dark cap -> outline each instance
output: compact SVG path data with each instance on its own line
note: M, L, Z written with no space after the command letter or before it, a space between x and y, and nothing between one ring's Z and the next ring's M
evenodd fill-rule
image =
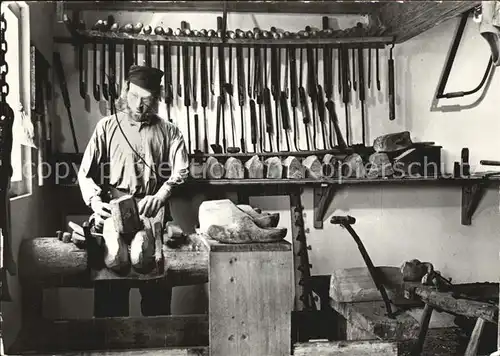
M161 87L161 83L163 76L164 72L158 69L145 66L131 65L129 71L128 76L128 80L132 83L142 88L153 92L155 91L159 91Z

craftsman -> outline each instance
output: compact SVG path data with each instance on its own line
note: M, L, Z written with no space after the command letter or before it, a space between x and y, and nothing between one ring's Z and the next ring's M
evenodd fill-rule
M105 220L110 217L109 200L129 193L138 199L138 209L141 217L151 218L160 217L168 218L168 200L174 187L183 183L188 175L188 158L186 146L181 132L178 127L157 115L163 72L158 69L142 66L132 65L129 70L127 79L115 110L116 114L101 119L97 124L83 156L78 176L79 184L84 202L94 211L93 218L97 229L101 229ZM127 316L129 311L129 287L121 284L102 283L98 282L95 287L95 317L114 316ZM161 278L145 282L140 288L141 298L141 311L144 316L170 314L171 288ZM170 177L166 177L167 167L170 172Z

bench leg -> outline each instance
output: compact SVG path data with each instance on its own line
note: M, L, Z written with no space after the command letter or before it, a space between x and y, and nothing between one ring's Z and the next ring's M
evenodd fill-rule
M485 320L481 318L478 318L477 320L470 339L466 350L464 356L476 356L477 354L477 350L479 345L480 337L482 333L485 324Z
M429 325L434 308L428 304L425 304L425 305L421 319L420 324L420 329L417 342L414 349L413 354L415 356L421 355L425 341L426 335L428 331Z

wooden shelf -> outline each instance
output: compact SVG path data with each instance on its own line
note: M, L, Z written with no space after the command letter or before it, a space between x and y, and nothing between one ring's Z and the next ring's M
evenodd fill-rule
M199 45L203 44L212 45L216 45L221 44L241 46L254 46L258 45L267 46L302 46L311 45L315 46L324 45L338 46L342 45L350 47L369 46L382 48L386 45L392 43L394 39L392 36L365 36L363 37L355 36L304 38L285 38L275 39L271 38L265 39L227 39L223 42L221 38L215 37L173 36L150 34L132 34L121 32L106 32L94 30L77 30L74 37L54 37L55 43L69 43L73 44L92 43L107 43L112 42L118 44L122 44L132 40L134 44L168 44L175 45L184 44Z

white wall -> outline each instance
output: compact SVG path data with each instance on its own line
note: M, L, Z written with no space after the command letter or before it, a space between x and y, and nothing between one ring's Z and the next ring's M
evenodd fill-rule
M303 195L307 225L310 229L307 241L313 246L310 254L314 274L329 274L333 269L361 266L363 262L356 246L346 231L329 224L329 217L334 214L348 214L358 218L355 228L365 243L374 263L381 265L400 265L404 260L414 258L432 262L436 267L456 282L497 281L498 252L497 231L500 225L497 218L499 201L495 189L489 189L473 218L472 226L462 226L460 222L461 198L460 189L456 187L406 186L372 187L344 187L337 194L326 215L324 230L314 230L313 225L312 190L306 189ZM367 96L367 113L370 141L382 134L409 129L415 141L434 141L443 147L444 170L450 172L463 147L470 147L472 170L476 169L480 159L497 159L499 124L498 115L495 110L500 91L498 75L494 76L483 101L477 106L465 108L479 98L479 94L464 98L440 101L438 105L457 105L447 112L431 111L431 104L458 19L453 19L393 49L396 62L396 120L392 122L388 120L387 89L387 52L381 51L382 92L376 92L373 85ZM478 84L482 76L489 56L487 44L478 34L477 25L470 21L446 91L468 90ZM78 73L74 63L74 51L68 44L59 44L57 49L62 52L72 100L72 108L80 146L84 146L101 115L96 104L92 99L91 112L86 112L78 93ZM256 14L228 14L228 29L268 28L272 25L292 31L302 29L307 25L321 27L321 16L310 15ZM118 12L113 14L119 23L140 21L147 24L178 28L182 19L189 22L192 28L216 28L216 13L135 13ZM251 201L265 210L280 211L282 225L290 227L288 199L284 198L255 198ZM174 202L174 216L186 218L190 221L178 221L186 228L191 228L196 220L198 197L195 202ZM56 110L62 119L60 135L57 139L61 151L72 152L72 143L62 101L59 96ZM358 100L351 108L355 144L360 141L360 106ZM186 136L185 113L181 100L172 113ZM358 20L367 20L354 16L333 17L341 28L353 26ZM107 18L107 13L88 12L83 14L88 27L99 18ZM215 110L209 113L210 137L214 137ZM342 105L337 105L340 122L343 128L344 112ZM239 109L235 108L235 120L239 124ZM65 30L56 26L56 32L61 35ZM181 312L189 312L189 304Z
M39 187L35 177L32 181L32 195L15 199L11 203L12 250L16 263L20 244L22 240L40 236L54 235L56 209L47 209L47 206L53 206L53 197L49 186ZM30 29L31 41L41 52L51 65L52 61L53 39L52 27L45 24L54 22L55 4L47 2L29 2L30 18ZM21 317L20 290L17 276L9 276L8 281L12 302L1 302L3 322L2 332L6 351L15 339L21 325L20 319ZM37 151L31 150L35 165L32 172L36 172L36 165ZM40 18L44 18L46 22L39 21Z

